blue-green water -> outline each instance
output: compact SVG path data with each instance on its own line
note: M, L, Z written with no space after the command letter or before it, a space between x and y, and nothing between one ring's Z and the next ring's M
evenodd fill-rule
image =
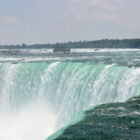
M132 97L140 94L140 82L139 51L137 50L122 51L114 50L113 52L103 51L90 53L80 54L76 57L76 53L66 55L58 54L55 57L53 53L48 56L40 53L35 55L32 51L32 55L24 52L24 55L8 54L1 54L0 73L0 124L2 124L0 127L0 139L5 140L11 139L12 140L42 140L46 138L51 134L60 128L66 125L69 120L73 116L79 112L93 106L105 103L118 102L122 102Z
M79 113L74 117L72 119L70 123L56 132L54 134L47 138L47 140L123 140L121 139L128 140L139 140L140 136L140 96L138 96L130 99L125 102L120 102L103 104L89 109L80 113Z

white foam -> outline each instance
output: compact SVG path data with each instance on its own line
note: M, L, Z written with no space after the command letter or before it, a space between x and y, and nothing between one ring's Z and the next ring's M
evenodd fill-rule
M0 113L0 140L43 140L45 139L55 131L56 117L55 113L52 110L52 109L44 104L38 103L34 103L30 105L23 108L16 112L8 113Z

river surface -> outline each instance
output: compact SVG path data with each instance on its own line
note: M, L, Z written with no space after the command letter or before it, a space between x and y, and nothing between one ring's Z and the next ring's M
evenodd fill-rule
M44 140L57 130L66 125L66 124L73 116L79 112L89 108L90 107L105 103L118 102L123 102L130 98L140 94L140 49L72 49L70 54L55 53L55 55L51 49L27 49L25 50L0 50L0 122L0 140Z

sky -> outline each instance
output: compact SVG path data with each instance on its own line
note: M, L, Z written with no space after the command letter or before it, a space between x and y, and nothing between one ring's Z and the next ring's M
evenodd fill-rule
M136 38L140 38L140 0L0 0L0 45L7 44L20 44L24 43L29 44L65 42L70 41L89 40L112 39Z

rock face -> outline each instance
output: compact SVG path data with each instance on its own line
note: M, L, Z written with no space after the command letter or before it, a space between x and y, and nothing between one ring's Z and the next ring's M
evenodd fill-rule
M55 53L70 53L70 48L66 46L56 46L53 51Z
M123 103L116 103L104 104L91 109L84 112L84 118L80 121L75 124L69 126L61 129L61 130L57 132L53 135L48 138L49 140L53 139L54 140L140 140L140 97L134 97Z

